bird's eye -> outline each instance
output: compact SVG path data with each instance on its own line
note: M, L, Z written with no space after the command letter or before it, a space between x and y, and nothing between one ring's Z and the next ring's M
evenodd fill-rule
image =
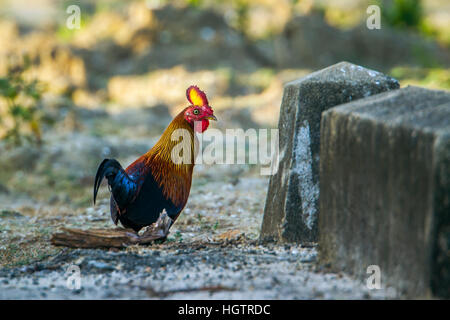
M199 110L198 109L194 109L193 112L194 115L198 115L199 114Z

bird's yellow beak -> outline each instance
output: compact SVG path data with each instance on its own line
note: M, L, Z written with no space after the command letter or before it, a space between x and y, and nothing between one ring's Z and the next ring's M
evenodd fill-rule
M217 121L217 118L213 115L209 115L211 116L207 116L206 119L211 120Z

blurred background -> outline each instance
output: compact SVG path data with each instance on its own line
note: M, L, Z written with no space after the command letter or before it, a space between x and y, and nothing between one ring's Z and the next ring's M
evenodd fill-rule
M205 91L220 121L212 125L217 128L276 128L284 83L343 60L384 72L398 79L403 87L409 84L438 89L450 90L450 2L443 0L343 1L285 0L181 0L112 1L0 0L0 266L18 266L51 255L56 249L48 245L49 235L59 226L90 224L110 227L107 188L102 188L100 207L92 208L92 187L95 171L102 158L115 157L125 166L153 145L176 113L186 106L185 89L195 83ZM267 177L261 177L255 166L199 166L196 170L189 204L176 226L187 237L204 229L211 233L236 225L254 239L258 235L267 186ZM372 4L381 6L381 30L370 30L366 27L367 7ZM80 7L80 28L68 29L66 20L73 14L65 12L72 4Z

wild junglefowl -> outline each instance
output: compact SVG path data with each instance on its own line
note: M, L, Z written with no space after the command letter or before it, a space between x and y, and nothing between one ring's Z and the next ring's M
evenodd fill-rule
M175 221L185 206L187 202L190 191L195 156L194 151L194 144L198 142L194 132L203 132L209 127L209 120L216 120L205 93L195 86L190 86L185 93L190 105L178 114L168 126L156 144L146 153L140 157L125 169L114 159L104 159L97 171L94 186L94 205L96 200L98 190L103 178L106 177L111 194L110 203L111 217L116 226L119 220L125 228L130 228L138 232L141 228L151 225L157 221L164 209L170 219L170 224L166 229ZM190 149L183 150L181 154L187 151L186 156L182 162L178 159L173 159L172 150L184 138L174 132L178 129L184 129L186 141Z

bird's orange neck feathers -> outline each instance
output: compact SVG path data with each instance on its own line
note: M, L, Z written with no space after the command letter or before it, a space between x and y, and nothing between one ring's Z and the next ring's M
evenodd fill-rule
M184 113L185 109L176 116L169 125L164 132L157 143L143 156L146 163L151 169L152 174L159 185L163 190L164 195L172 200L175 205L184 207L188 197L190 189L195 156L194 151L198 149L194 147L198 142L193 129L192 125L187 122L184 117ZM178 157L180 152L182 148L181 156L186 151L188 153L184 159L188 161L180 163Z
M179 149L173 149L182 147L180 143L184 143L183 146L186 150L190 151L190 157L183 165L194 165L194 145L197 141L194 132L193 126L184 119L184 109L172 121L168 126L158 141L146 154L150 158L158 157L161 161L169 162L176 166L177 159L172 159L172 153Z

